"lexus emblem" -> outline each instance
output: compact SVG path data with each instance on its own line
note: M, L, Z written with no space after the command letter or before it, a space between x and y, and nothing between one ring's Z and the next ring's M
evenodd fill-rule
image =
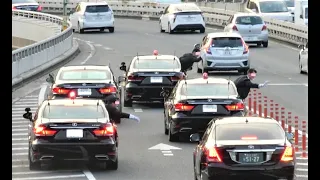
M81 85L86 86L86 83L84 83Z
M208 99L208 102L212 102L212 99Z
M155 74L160 74L157 72L155 72Z
M73 127L77 126L77 123L72 123L72 126L75 126Z
M249 145L248 148L250 149L254 149L254 146L253 145Z

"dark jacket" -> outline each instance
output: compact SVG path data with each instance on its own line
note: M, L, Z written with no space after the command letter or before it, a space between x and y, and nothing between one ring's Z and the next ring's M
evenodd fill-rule
M248 75L243 75L245 76L241 76L234 81L234 83L237 88L238 93L240 98L243 99L247 98L247 97L249 93L251 88L259 88L259 84L253 83L251 81L247 76Z
M115 107L109 104L105 106L107 107L106 108L109 114L109 117L112 122L120 120L122 118L129 118L130 114L125 113L121 112Z
M194 62L198 62L202 59L201 58L196 56L191 53L187 53L185 54L179 58L181 65L181 71L184 72L188 70L192 67Z

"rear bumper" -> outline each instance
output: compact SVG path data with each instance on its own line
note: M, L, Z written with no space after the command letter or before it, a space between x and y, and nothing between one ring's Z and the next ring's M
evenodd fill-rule
M82 29L94 29L105 28L114 27L114 20L112 19L113 20L105 21L97 22L83 21L82 24Z
M243 37L244 41L248 43L254 43L263 42L267 42L268 40L268 33L260 33L262 34L254 35L245 35L244 33Z
M216 60L212 57L207 57L206 61L204 61L203 66L204 64L204 69L211 70L244 70L249 68L250 67L250 63L247 57L239 58L239 60L231 60L225 59L227 60Z
M162 92L162 88L170 89L170 90L174 87L170 86L137 86L135 87L126 87L125 92L125 96L126 100L141 101L162 101L165 99L159 94Z
M202 24L180 24L176 25L173 29L174 30L196 30L205 29L205 26Z

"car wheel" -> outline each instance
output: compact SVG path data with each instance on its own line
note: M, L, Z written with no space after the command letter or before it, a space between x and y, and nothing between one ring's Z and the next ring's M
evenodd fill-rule
M175 31L171 30L171 24L169 22L168 27L168 32L169 34L173 34L174 32Z
M28 156L29 166L29 170L40 170L41 168L41 162L39 161L33 162L31 157L31 153L29 149Z
M167 118L165 112L164 115L164 131L165 135L168 135L169 131L168 127L167 126Z
M166 31L162 29L161 21L160 23L159 21L160 33L161 33L165 32Z
M200 28L200 33L205 33L205 28L201 29Z
M174 134L171 133L171 122L169 123L168 132L168 137L170 142L178 142L179 140L179 134L178 133Z
M115 31L114 27L110 27L112 28L108 28L108 29L110 33L114 33L114 29Z
M264 42L262 42L263 47L266 48L268 47L268 41Z
M78 24L77 29L80 34L83 34L84 32L84 30L80 28L80 25L78 21Z

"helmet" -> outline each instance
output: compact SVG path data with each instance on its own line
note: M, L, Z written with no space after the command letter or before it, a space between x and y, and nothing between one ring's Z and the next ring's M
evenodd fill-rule
M111 104L116 102L118 99L119 98L114 95L108 95L110 96L106 97L106 99L105 99L107 103L107 104Z

